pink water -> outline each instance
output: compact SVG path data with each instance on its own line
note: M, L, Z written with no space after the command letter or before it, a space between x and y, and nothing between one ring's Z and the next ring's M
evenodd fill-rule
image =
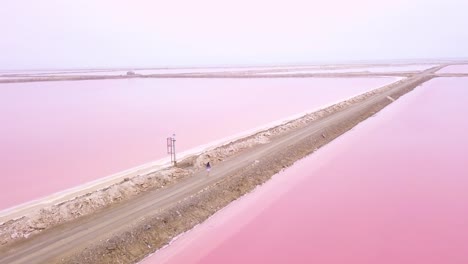
M453 66L448 66L443 68L436 73L468 73L468 65L451 65Z
M175 132L177 136L177 150L182 151L262 125L297 113L327 105L395 81L391 78L363 79L253 79L144 79L0 84L0 173L2 181L0 188L0 210L91 181L151 161L166 157L166 137Z
M468 111L468 78L461 79L436 79L402 98L392 105L312 155L279 174L251 194L231 204L204 223L179 238L168 247L145 260L143 264L162 263L301 263L393 264L436 263L468 264L468 158L466 154L468 147L468 119L464 116Z

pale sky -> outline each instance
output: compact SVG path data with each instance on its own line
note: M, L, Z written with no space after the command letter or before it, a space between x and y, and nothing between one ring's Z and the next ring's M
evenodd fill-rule
M0 69L81 68L104 67L212 66L221 65L252 65L308 63L334 61L468 57L468 0L287 0L283 1L265 0L125 0L2 0L0 7L0 29L2 33L0 41Z

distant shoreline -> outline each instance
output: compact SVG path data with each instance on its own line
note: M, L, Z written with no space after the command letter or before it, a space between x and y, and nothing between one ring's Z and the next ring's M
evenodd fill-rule
M315 78L343 78L393 76L398 77L409 77L421 71L419 70L410 70L398 71L390 70L387 72L372 72L370 68L377 67L386 67L429 66L435 62L427 61L418 63L383 63L361 64L334 64L283 66L255 66L233 67L195 67L173 68L132 68L90 69L54 70L8 71L4 72L0 71L0 84L7 83L43 82L58 81L72 81L95 80L120 79L151 78ZM449 64L453 65L466 63L458 62ZM356 70L362 68L362 71ZM307 73L308 70L312 72Z

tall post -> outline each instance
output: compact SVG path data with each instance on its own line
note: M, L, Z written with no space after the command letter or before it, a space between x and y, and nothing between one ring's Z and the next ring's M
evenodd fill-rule
M175 136L176 136L174 132L172 139L172 146L173 158L174 166L178 165L177 164L176 157L175 142L176 141Z
M177 165L176 156L175 147L175 143L176 139L175 138L175 134L172 135L174 136L167 138L167 153L170 154L171 158L171 163L175 164L173 165L175 166Z

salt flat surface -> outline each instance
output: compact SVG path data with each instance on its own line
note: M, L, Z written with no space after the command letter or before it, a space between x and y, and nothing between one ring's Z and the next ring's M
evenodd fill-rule
M45 76L43 75L50 76L85 76L89 75L94 76L112 76L127 75L128 70L123 70L125 71L93 71L73 72L66 72L54 73L50 73L39 75L30 75L33 76Z
M302 69L313 70L323 70L333 68L337 68L344 69L356 67L357 66L335 65L325 65L321 66L280 66L274 67L270 66L264 67L224 67L202 68L169 68L147 69L140 69L110 70L97 69L83 70L67 70L45 71L10 71L0 72L0 75L9 74L36 76L59 76L68 75L72 76L81 75L126 75L127 71L132 71L138 74L144 75L159 74L186 74L209 73L218 73L227 72L231 73L236 72L238 73L256 71L273 71L282 70L293 71Z
M170 245L141 262L145 264L160 263L307 263L391 264L438 263L465 264L468 260L468 191L468 157L465 152L468 147L468 119L464 117L468 110L466 102L468 98L467 78L438 78L420 87L312 155L300 161L248 195L232 203L202 224L181 236Z
M4 74L10 74L25 75L31 77L56 76L84 76L88 75L97 76L119 76L126 75L129 70L141 75L164 74L195 74L218 73L253 73L258 72L258 74L296 74L319 73L332 73L355 72L371 72L375 73L384 72L397 72L420 71L437 65L400 65L376 67L366 67L358 65L320 65L311 66L286 66L270 67L246 67L192 68L171 68L149 69L140 69L110 70L97 69L83 70L67 70L45 71L20 71L0 72L0 80Z
M0 76L0 80L3 79L14 79L18 77L8 77Z
M332 65L328 65L326 66L294 66L274 67L270 66L266 67L216 67L210 68L170 68L148 69L115 69L111 70L99 69L93 69L85 70L81 69L71 70L50 70L12 71L0 71L0 75L19 75L38 76L73 75L125 75L128 71L132 71L138 74L146 75L151 74L167 74L190 73L205 73L228 72L238 72L262 70L276 70L280 69L287 70L287 69L292 70L308 68L335 67Z
M158 69L138 70L134 71L136 72L143 75L148 74L169 74L188 73L208 73L225 72L242 71L246 71L250 69L256 69L254 68L185 68L181 68L179 69Z
M227 81L223 79L134 79L0 84L0 171L2 178L0 189L0 210L14 206L98 179L139 165L166 157L166 137L177 134L177 151L181 152L299 113L315 110L395 81L395 78L311 79L286 78L281 80L263 79L236 79Z
M102 70L96 69L82 70L78 69L76 70L35 70L17 71L13 70L9 71L0 71L0 75L11 75L30 76L28 75L37 76L59 74L81 73L102 72L108 72L111 70Z
M292 66L290 67L245 67L223 68L183 68L163 69L159 69L135 70L135 74L136 73L144 75L155 74L170 74L187 73L191 74L202 73L215 73L230 72L228 73L237 72L260 71L276 70L280 69L289 70L294 70L304 68L309 68L312 66Z
M134 70L130 69L126 70L114 70L106 71L100 70L78 71L79 70L72 71L68 71L46 72L48 71L40 72L33 72L11 73L2 73L5 74L16 74L25 75L30 77L57 76L85 76L89 75L96 76L115 76L126 75L128 71L132 71L137 74L143 75L162 74L190 74L213 73L218 73L227 72L231 73L236 72L257 71L260 70L264 71L281 69L286 70L294 70L298 67L284 68L261 67L257 68L249 67L245 67L243 68L184 68L162 69L156 69Z
M264 74L274 74L272 75L281 74L300 74L323 73L344 73L363 72L380 73L405 72L409 72L420 71L434 67L439 65L405 65L401 66L397 66L367 67L355 67L351 68L331 69L316 69L304 70L296 71L298 70L286 71L270 72Z
M436 73L468 73L468 65L452 65L443 68Z

